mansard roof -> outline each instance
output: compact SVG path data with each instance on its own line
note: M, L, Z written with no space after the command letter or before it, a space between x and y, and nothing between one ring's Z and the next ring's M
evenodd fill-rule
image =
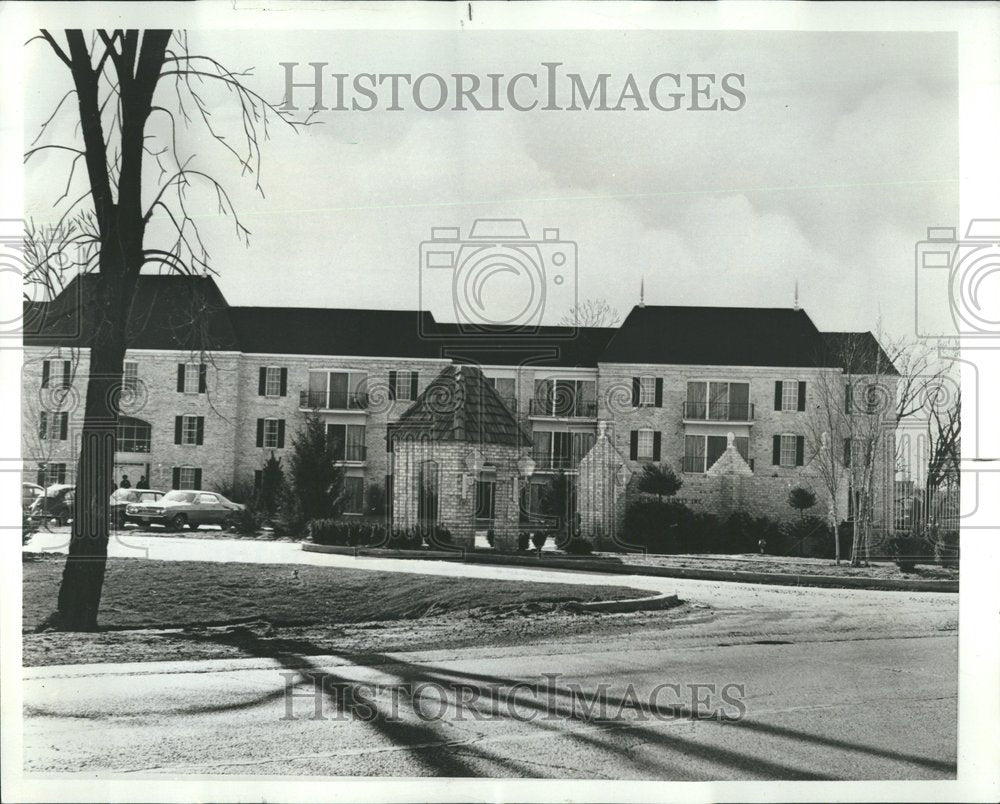
M503 331L470 334L455 324L439 322L428 311L230 306L211 277L141 275L129 317L127 346L136 349L231 351L268 354L445 359L458 364L594 368L600 363L798 367L827 366L844 368L844 352L869 355L864 366L895 374L890 360L871 333L820 333L804 310L783 308L636 306L618 328L573 328L545 326L517 332ZM75 279L51 302L25 302L24 345L86 347L101 319L118 313L99 302L95 275Z

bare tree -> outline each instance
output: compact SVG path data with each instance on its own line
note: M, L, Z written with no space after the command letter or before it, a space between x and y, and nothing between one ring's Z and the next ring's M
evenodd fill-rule
M612 306L603 297L580 302L575 305L563 315L559 322L561 326L578 327L616 327L621 321L621 316L618 309Z
M190 191L204 187L215 200L218 214L232 219L237 237L245 242L249 235L222 183L196 165L195 156L178 150L178 127L198 124L210 139L235 159L242 175L251 176L260 191L261 142L268 137L268 124L275 120L297 125L244 83L250 71L232 72L210 56L190 52L186 33L164 30L65 31L61 38L45 29L28 42L44 42L68 73L70 87L45 122L24 159L50 149L70 154L66 190L56 204L67 202L58 229L80 209L87 209L92 217L96 249L86 296L84 343L90 356L84 418L76 479L77 489L72 535L55 614L47 620L50 627L72 630L95 629L106 564L109 529L109 505L128 322L141 268L150 265L175 273L193 274L211 271L210 257L190 206ZM75 95L78 139L71 143L38 142ZM231 137L218 128L211 110L221 103L232 103L238 112L239 135ZM153 218L162 219L172 233L164 243L147 242L147 230ZM89 188L83 195L70 199L73 176L82 159ZM160 175L154 183L145 182L155 165ZM210 97L212 86L220 90L221 99ZM52 261L39 259L39 267Z
M902 420L919 414L939 391L948 374L948 365L938 360L934 350L922 343L861 333L836 333L829 336L821 364L831 368L820 372L815 387L815 407L807 423L812 456L810 466L821 481L829 498L829 512L834 531L836 561L841 559L837 526L841 520L840 500L846 490L854 520L854 541L851 558L852 566L868 562L872 529L876 520L876 507L880 502L887 511L892 502L896 462L895 432Z

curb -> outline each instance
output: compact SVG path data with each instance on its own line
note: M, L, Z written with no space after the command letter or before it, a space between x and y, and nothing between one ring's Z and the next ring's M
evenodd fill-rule
M303 551L363 557L421 560L439 560L475 564L523 566L625 575L635 575L771 585L828 588L847 588L888 591L958 593L960 581L938 580L877 579L858 577L753 572L749 571L632 565L580 557L539 558L534 555L496 554L455 551L419 551L325 545L302 542Z
M572 601L564 604L567 609L579 612L594 611L614 613L622 613L649 610L658 610L671 608L680 605L680 601L676 593L663 593L649 597L621 600L582 602Z

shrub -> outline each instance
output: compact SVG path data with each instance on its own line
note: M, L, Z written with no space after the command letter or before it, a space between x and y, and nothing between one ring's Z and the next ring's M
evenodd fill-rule
M624 528L626 540L631 543L640 545L652 552L661 553L675 553L681 551L682 535L691 532L695 515L686 505L677 501L667 501L638 499L631 502L627 508L624 520ZM691 541L686 536L684 541Z
M897 536L889 540L889 550L897 566L904 572L913 572L919 559L925 551L925 546L922 539L907 535L908 536Z
M282 497L285 484L284 474L281 462L273 452L264 464L261 471L261 481L255 497L257 507L265 517L273 517L277 510Z
M789 554L820 558L834 558L833 534L829 525L825 520L815 516L807 516L785 525L785 553Z
M942 531L938 533L934 545L934 553L936 562L944 567L957 568L959 564L960 551L959 544L959 532L955 530Z
M495 533L493 529L488 529L486 534L486 538L490 547L492 548L495 547Z
M517 542L517 547L518 551L526 551L529 549L530 541L530 536L528 532L522 531L518 533Z
M590 542L585 539L575 538L565 544L562 548L567 554L576 555L589 555L593 553L593 548Z
M231 517L234 524L234 530L240 534L251 535L257 534L260 530L263 524L262 517L252 504L248 504L241 510L237 512Z
M806 510L810 509L816 505L817 499L816 494L810 489L801 486L790 489L788 500L789 506L798 511L802 516Z
M531 541L537 551L541 551L546 543L548 535L547 532L541 531L532 532Z
M645 464L642 472L639 476L637 482L637 491L656 495L659 501L664 497L671 497L681 488L683 482L668 464Z
M452 535L449 529L443 526L437 525L430 529L424 529L423 538L426 544L429 549L447 549L453 545Z

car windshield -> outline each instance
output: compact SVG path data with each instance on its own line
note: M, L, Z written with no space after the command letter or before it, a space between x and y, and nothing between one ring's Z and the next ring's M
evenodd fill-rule
M175 491L170 491L162 498L164 501L179 502L192 502L195 496L193 492Z

